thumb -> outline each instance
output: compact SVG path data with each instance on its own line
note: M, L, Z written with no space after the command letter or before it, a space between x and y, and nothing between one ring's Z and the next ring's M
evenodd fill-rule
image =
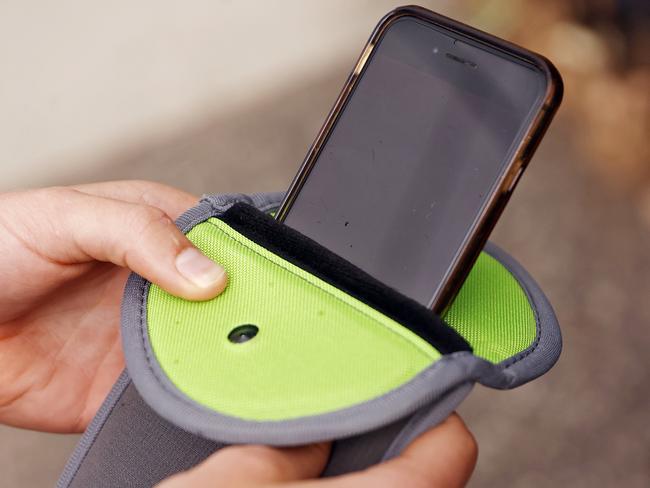
M174 295L191 300L204 300L214 297L225 288L227 280L225 269L200 252L185 236L163 210L145 204L133 203L85 194L71 189L52 189L45 208L52 212L49 221L53 227L50 234L54 237L40 249L57 262L79 263L94 260L110 262L130 269Z
M171 477L159 484L156 488L212 488L217 486L240 487L264 486L280 483L314 478L320 475L327 461L330 448L330 444L316 444L307 446L284 448L273 448L259 445L233 446L224 448L196 467Z

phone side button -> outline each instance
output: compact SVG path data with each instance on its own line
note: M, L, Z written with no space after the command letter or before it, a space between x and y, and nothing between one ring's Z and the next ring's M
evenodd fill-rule
M523 172L524 168L525 167L521 166L517 169L517 171L512 178L506 191L511 193L519 180Z

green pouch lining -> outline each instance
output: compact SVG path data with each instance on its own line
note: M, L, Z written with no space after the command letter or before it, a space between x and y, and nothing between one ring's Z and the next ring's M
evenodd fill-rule
M187 237L209 257L223 265L230 276L228 287L221 295L207 302L189 302L170 295L154 285L150 287L147 303L148 335L157 361L171 382L197 403L225 414L256 421L279 420L330 412L377 397L405 383L441 357L440 353L425 341L387 316L255 243L217 218L211 218L190 230ZM535 320L525 294L516 281L493 257L483 254L446 315L447 321L475 347L475 353L493 362L499 362L527 348L535 338ZM231 343L227 337L233 329L244 324L253 324L260 328L258 335L246 343ZM519 333L513 334L513 323Z
M191 302L176 298L136 275L129 277L123 303L122 328L125 355L130 376L142 397L160 415L184 429L210 439L227 442L253 442L287 445L345 437L380 427L440 400L440 408L454 408L442 401L452 391L463 391L475 381L497 388L511 388L542 374L556 361L562 343L553 312L540 290L520 267L497 249L482 253L444 318L447 331L455 330L473 349L434 340L375 300L385 298L383 292L368 301L344 284L274 245L253 221L247 228L226 216L236 202L248 202L267 212L277 204L266 195L208 197L178 220L181 228L206 255L224 265L230 277L227 289L219 296L206 302ZM232 330L247 323L259 327L257 335L247 342L233 343L227 339ZM271 235L284 237L287 228L265 217L274 227ZM421 306L426 320L435 318Z
M207 302L190 302L175 297L151 285L147 302L148 331L153 351L165 374L188 396L200 404L223 413L253 420L276 420L317 414L338 409L376 397L406 382L440 357L440 353L412 332L358 300L263 248L235 231L219 219L213 218L194 227L187 237L207 255L224 266L229 276L228 287L221 295ZM255 324L260 332L247 343L233 343L228 340L229 332L243 324Z

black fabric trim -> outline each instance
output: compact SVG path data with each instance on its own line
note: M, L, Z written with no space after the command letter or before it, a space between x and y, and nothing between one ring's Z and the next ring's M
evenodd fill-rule
M360 300L409 329L444 354L460 351L471 351L469 344L454 330L428 308L390 288L368 274L309 238L277 221L268 215L245 203L235 203L219 218L235 230L268 250L320 278L339 289Z

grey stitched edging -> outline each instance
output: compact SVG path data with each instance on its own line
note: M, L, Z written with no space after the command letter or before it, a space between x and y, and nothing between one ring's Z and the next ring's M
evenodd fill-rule
M486 375L479 379L481 384L495 388L502 389L513 388L536 378L547 372L556 362L561 354L562 346L562 340L560 328L552 306L538 285L525 269L513 258L497 246L488 242L483 250L501 263L513 276L519 283L526 294L534 313L536 324L536 337L532 344L525 350L498 364L499 370L496 374Z
M71 483L98 435L101 431L106 421L130 382L130 379L125 369L118 378L107 397L104 401L91 422L86 429L66 464L62 473L56 485L57 488L67 488Z
M399 419L421 408L430 410L429 406L444 398L450 398L450 406L458 395L448 395L462 385L478 380L485 384L502 388L512 387L547 370L557 357L558 351L551 346L558 340L545 340L545 320L551 319L549 327L558 327L548 303L532 280L514 261L510 260L508 268L516 278L526 281L525 288L532 306L546 305L548 310L543 313L536 312L538 336L534 344L518 358L495 365L468 352L460 352L444 356L405 384L371 400L333 412L279 421L258 422L218 413L199 404L177 389L166 376L156 361L148 339L146 319L146 301L149 283L133 273L127 281L122 308L122 335L127 366L134 384L145 401L162 417L188 431L206 438L229 443L262 443L274 445L293 445L347 437L368 431ZM276 207L282 194L260 194L250 196L236 194L204 197L198 206L190 210L178 219L177 224L184 233L199 223L224 212L237 201L245 201L267 212ZM507 256L492 245L488 251L500 261ZM446 402L437 412L447 411Z
M421 434L442 422L458 407L471 391L474 385L474 382L466 382L456 387L434 404L425 406L419 411L412 415L408 422L395 438L384 454L382 461L394 458L401 454L404 449L417 437Z

